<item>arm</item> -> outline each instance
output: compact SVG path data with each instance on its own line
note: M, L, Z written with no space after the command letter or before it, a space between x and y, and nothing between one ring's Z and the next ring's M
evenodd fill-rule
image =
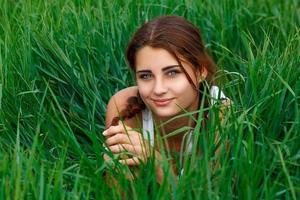
M160 153L149 145L147 140L144 140L141 133L134 130L134 128L139 129L140 125L138 117L135 117L130 119L126 119L122 125L120 122L118 126L110 126L113 119L118 116L121 111L126 108L127 104L127 100L129 97L137 95L137 87L131 87L120 91L113 96L110 100L107 106L106 121L106 131L103 132L106 138L105 145L114 154L123 154L120 158L119 163L129 166L138 166L142 160L142 162L146 162L149 157L151 152L153 152L158 166L162 159ZM157 167L156 171L157 175L157 181L160 182L163 180L163 171L161 167ZM104 154L104 160L108 161L112 159L106 154ZM129 159L128 156L124 156L124 154L129 153L135 155ZM125 158L127 157L127 159L122 159L122 157Z

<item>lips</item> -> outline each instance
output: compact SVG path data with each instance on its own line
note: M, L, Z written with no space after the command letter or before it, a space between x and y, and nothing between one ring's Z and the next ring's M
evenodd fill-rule
M165 106L169 104L173 99L174 98L169 98L171 99L152 99L152 100L156 106Z

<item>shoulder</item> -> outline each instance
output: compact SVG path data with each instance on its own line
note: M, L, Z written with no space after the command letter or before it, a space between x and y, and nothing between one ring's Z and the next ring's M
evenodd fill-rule
M129 97L136 96L137 96L138 90L137 86L133 86L121 90L119 91L111 97L107 105L106 112L106 126L107 128L110 124L113 118L118 116L119 113L127 107L128 103L127 101ZM133 124L128 124L131 125Z
M108 105L112 103L117 103L117 105L120 105L126 103L127 99L132 96L136 96L138 92L138 90L137 86L133 86L131 87L125 88L119 91L111 97L108 103Z

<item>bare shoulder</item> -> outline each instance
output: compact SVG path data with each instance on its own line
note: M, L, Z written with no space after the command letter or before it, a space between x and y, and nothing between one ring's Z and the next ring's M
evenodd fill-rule
M111 97L107 105L106 112L106 126L107 128L110 124L113 118L118 116L118 115L122 110L126 108L128 98L133 96L137 96L138 90L137 86L133 86L121 90L119 91ZM133 125L129 122L128 121L129 125Z
M111 107L121 108L126 105L127 105L127 99L132 96L137 96L138 89L137 86L133 86L131 87L125 88L119 91L111 97L108 103L108 106L106 107Z

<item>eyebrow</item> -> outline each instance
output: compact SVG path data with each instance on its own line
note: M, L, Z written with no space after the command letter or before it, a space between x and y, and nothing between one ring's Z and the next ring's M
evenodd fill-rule
M171 66L167 66L162 69L162 71L166 71L170 69L180 67L180 65L169 65ZM135 73L148 73L152 71L150 70L140 70Z

